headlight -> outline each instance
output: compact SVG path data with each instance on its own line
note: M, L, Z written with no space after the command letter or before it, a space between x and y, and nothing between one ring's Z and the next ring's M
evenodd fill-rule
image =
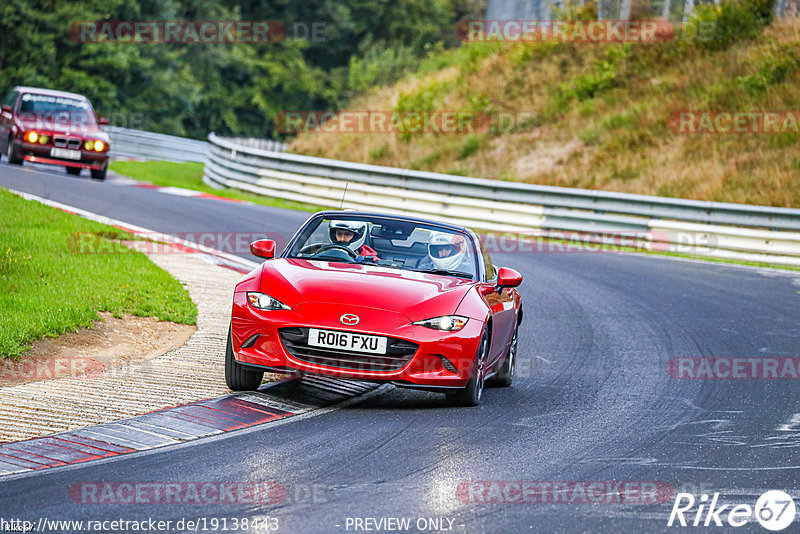
M84 150L93 150L97 152L100 152L106 149L106 146L104 142L99 140L90 140L92 139L84 141Z
M45 135L39 135L38 140L39 144L46 144L49 140L49 136Z
M265 294L257 292L248 292L247 297L249 304L255 308L265 310L290 310L290 307L271 297Z
M438 317L412 323L415 325L419 325L438 330L449 331L453 332L461 329L468 323L468 318L460 316L456 316L446 316Z
M27 141L31 143L35 143L39 137L36 131L29 131L25 133L24 139Z

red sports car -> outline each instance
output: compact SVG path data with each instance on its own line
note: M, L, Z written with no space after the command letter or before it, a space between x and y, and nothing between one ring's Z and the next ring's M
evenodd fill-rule
M275 241L264 240L251 243L251 253L268 260L244 277L235 287L232 317L225 362L226 383L233 390L254 390L260 385L264 371L304 375L309 374L391 383L397 386L444 392L454 405L478 405L486 382L508 387L513 380L519 327L523 317L520 295L516 289L523 277L513 269L495 268L477 234L461 226L411 217L349 211L324 211L310 217L277 257Z
M77 175L84 169L89 169L93 178L102 180L106 177L109 154L109 136L101 130L101 125L108 124L107 120L98 118L88 99L79 94L36 88L18 86L8 93L3 100L0 110L0 155L6 155L10 164L20 165L24 161L64 166L70 174Z

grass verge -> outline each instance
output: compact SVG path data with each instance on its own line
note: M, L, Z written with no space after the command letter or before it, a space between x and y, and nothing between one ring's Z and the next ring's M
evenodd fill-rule
M91 325L99 319L98 311L107 311L118 317L129 314L188 324L196 324L197 310L186 289L176 280L140 252L79 254L73 245L77 233L93 232L103 236L103 240L132 239L130 235L116 228L91 221L19 197L0 187L0 274L0 359L17 357L28 349L29 343L45 336L54 336ZM120 250L117 245L106 250Z
M207 185L202 181L204 164L193 162L180 163L161 161L126 161L115 161L110 164L110 169L118 174L123 175L136 180L143 181L162 186L176 187L204 192L231 199L246 201L261 205L294 210L314 212L323 209L318 206L271 197L265 197L232 189L218 190Z

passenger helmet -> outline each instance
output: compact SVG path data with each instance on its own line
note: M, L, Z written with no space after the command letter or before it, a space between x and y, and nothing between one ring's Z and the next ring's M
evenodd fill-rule
M438 232L432 234L428 243L428 254L435 268L447 270L454 270L460 265L464 258L466 253L466 248L462 237L458 235Z

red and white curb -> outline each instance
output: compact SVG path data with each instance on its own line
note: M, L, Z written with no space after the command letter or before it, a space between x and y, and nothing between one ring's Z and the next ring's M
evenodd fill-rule
M255 392L237 393L163 409L126 419L18 442L0 444L0 476L19 475L53 467L60 467L154 449L269 423L314 411L324 412L326 407L332 408L372 392L376 393L392 387L366 382L344 381L321 377L272 383Z

